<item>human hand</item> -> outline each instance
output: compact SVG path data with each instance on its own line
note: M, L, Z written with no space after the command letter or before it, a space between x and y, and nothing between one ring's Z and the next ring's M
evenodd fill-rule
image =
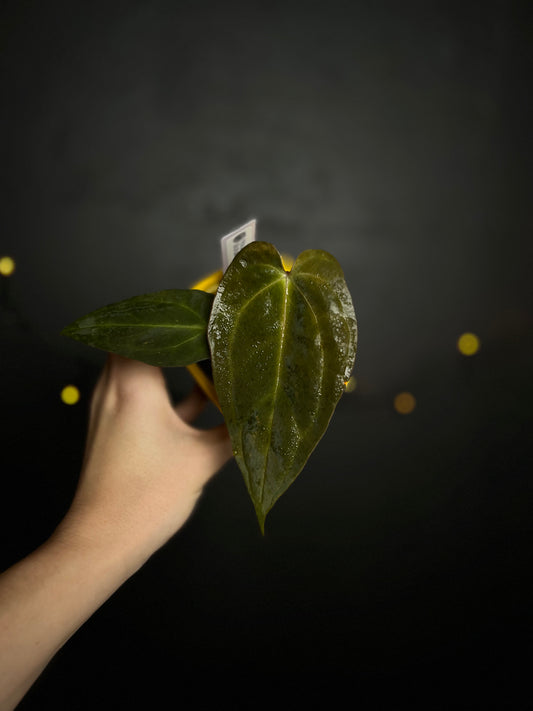
M203 432L190 424L201 411L207 399L197 389L175 408L171 404L160 369L111 354L93 394L84 462L76 494L68 512L48 542L0 575L0 711L13 709L55 653L101 604L183 525L192 511L205 483L231 457L231 445L225 424Z
M107 546L121 546L122 553L130 557L133 567L138 567L185 523L192 511L207 481L232 455L231 443L224 423L207 431L194 428L191 424L203 409L207 400L198 388L175 407L170 401L161 369L111 354L93 393L84 461L78 487L70 510L56 532L56 536L78 537Z

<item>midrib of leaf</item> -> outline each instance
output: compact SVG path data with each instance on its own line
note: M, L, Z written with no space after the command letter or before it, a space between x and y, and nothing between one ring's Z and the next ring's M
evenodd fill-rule
M201 330L205 327L201 324L196 325L192 324L186 325L182 324L160 323L152 323L144 324L146 323L110 322L106 322L105 324L89 326L84 326L91 329L96 328L103 329L115 327L140 328L163 328L195 330Z
M122 313L136 312L138 313L142 311L154 309L154 305L157 307L164 306L168 306L174 309L188 311L198 318L203 319L202 313L197 311L196 311L187 304L183 303L177 303L173 300L161 299L155 299L142 305L136 304L127 308L122 309Z
M317 325L318 332L320 337L320 348L322 359L322 367L320 373L320 390L321 392L324 378L325 370L323 366L324 362L324 355L323 342L319 326L319 319L307 297L298 285L295 280L291 280L294 287L300 294L303 298L309 309ZM312 423L302 431L301 428L296 425L300 434L305 436L313 426L313 423ZM282 491L286 488L283 482L277 491L282 490ZM265 473L268 466L268 452L267 455L267 464L265 467ZM265 477L263 477L263 486L262 497L264 490L264 485ZM280 353L279 368L281 364L281 348ZM279 378L279 370L278 372L278 380ZM270 453L270 446L268 451Z
M277 402L277 395L279 388L283 350L286 338L287 322L287 310L289 286L289 273L284 273L285 283L284 299L283 308L283 312L281 320L282 326L278 359L275 387L274 388L274 397L273 402ZM269 444L262 478L261 497L261 502L263 502L266 476L266 472L268 469L269 458L271 450L272 438L272 425L275 411L275 407L272 407L272 412L269 427Z

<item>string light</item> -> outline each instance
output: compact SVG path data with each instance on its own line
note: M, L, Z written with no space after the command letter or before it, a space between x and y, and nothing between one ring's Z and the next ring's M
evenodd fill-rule
M80 393L77 387L72 385L67 385L62 389L61 394L61 399L65 404L70 405L74 405L79 401L80 397Z
M16 265L14 259L8 256L4 256L0 258L0 274L3 276L11 276L15 270Z
M416 406L416 400L412 393L408 392L401 392L395 396L394 401L394 407L396 411L400 414L408 414L412 413Z
M471 356L478 352L481 344L479 338L476 334L467 332L462 334L459 338L457 342L457 348L461 354L467 356Z

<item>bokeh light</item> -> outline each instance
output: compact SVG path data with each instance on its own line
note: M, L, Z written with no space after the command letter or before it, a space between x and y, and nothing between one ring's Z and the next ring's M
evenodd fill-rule
M67 385L62 389L61 394L61 399L65 404L70 405L74 405L79 401L80 397L80 393L77 387L73 385Z
M400 414L410 414L415 409L416 405L416 400L412 393L408 392L401 392L395 396L394 401L394 407L396 411Z
M467 356L471 356L478 352L480 345L480 339L476 334L467 332L462 334L459 338L457 342L457 348L461 354Z
M8 276L12 275L15 270L16 265L14 259L8 256L4 256L0 258L0 274L3 276Z

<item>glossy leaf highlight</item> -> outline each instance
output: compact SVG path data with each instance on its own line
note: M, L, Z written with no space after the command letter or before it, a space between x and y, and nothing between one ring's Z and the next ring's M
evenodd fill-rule
M232 441L236 458L255 508L262 532L267 513L299 474L308 458L325 431L353 367L356 352L357 328L353 305L340 265L329 253L319 250L306 250L296 260L290 272L285 271L280 255L272 245L264 242L254 242L241 250L225 273L214 300L208 330L215 387Z
M63 330L62 334L88 345L156 366L185 366L209 358L209 349L206 332L213 296L200 290L167 290L135 297L103 307L75 321Z

